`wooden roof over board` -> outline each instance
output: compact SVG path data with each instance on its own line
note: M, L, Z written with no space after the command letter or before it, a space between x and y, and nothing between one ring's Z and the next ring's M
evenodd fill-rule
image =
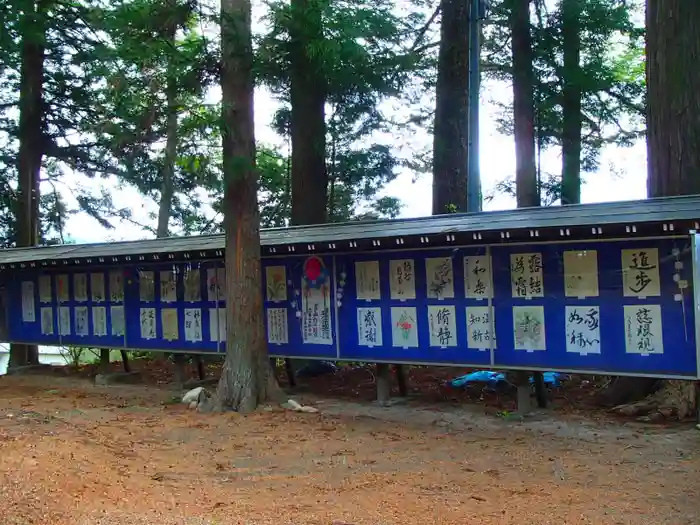
M446 215L418 218L351 222L310 226L266 229L261 231L262 256L291 254L329 253L454 246L532 241L581 240L681 235L700 228L700 195L633 201L531 208L501 211ZM28 248L0 249L0 270L33 267L100 265L108 264L222 259L225 242L224 235L178 237L122 242L62 245Z

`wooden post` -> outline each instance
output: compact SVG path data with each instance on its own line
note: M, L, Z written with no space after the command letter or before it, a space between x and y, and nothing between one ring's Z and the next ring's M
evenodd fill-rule
M205 371L203 362L201 357L199 354L195 354L194 357L195 363L197 368L198 378L201 381L205 379L206 377L206 371Z
M547 390L546 386L544 382L544 377L542 372L533 372L533 380L535 389L535 393L537 404L539 408L546 408L548 403L547 396Z
M376 367L377 399L378 403L383 405L389 403L391 396L391 378L389 365L384 363L378 363Z
M397 379L399 394L402 397L408 397L407 380L407 372L403 365L395 365L395 371Z
M120 352L123 365L124 372L128 373L131 372L130 362L129 362L127 353L125 350L121 350Z
M182 354L177 353L173 355L173 361L175 365L175 382L178 386L178 387L182 388L186 380L185 374L184 357Z
M100 348L100 363L99 367L100 369L100 373L105 375L109 373L110 359L110 349Z

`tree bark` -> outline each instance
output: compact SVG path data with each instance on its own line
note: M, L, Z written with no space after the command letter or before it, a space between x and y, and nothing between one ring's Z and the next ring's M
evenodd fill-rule
M43 113L44 109L43 92L45 49L45 14L50 2L42 0L38 2L27 2L27 10L22 14L21 41L20 51L21 55L20 88L19 111L18 194L16 216L17 222L16 247L29 247L37 245L39 240L39 205L40 201L39 184L41 165L44 152L44 126ZM38 347L34 345L12 344L10 348L9 365L13 367L39 363L38 356Z
M537 206L541 204L537 180L535 146L534 105L534 83L533 58L530 22L530 0L512 0L510 21L512 37L513 85L513 105L514 133L516 160L516 198L518 207L526 207Z
M222 88L222 128L224 187L224 220L226 236L225 262L226 268L227 354L217 390L217 396L220 407L245 412L251 411L270 396L280 391L269 365L263 320L260 245L260 219L257 199L258 177L255 165L255 157L251 20L251 0L223 0L221 4L222 58L221 84Z
M470 34L469 15L469 0L441 0L441 22L436 91L436 107L433 138L433 200L432 211L433 215L467 211L468 170L469 82L469 38Z
M323 41L322 22L322 2L318 0L291 0L291 9L292 17L290 31L291 45L291 76L290 83L291 117L290 130L291 138L292 206L291 221L293 225L321 224L326 222L327 214L327 197L328 179L325 162L326 150L326 127L325 118L326 84L324 65L312 49Z
M648 197L658 197L700 193L700 149L696 145L700 143L700 72L695 64L700 53L700 3L683 0L647 0L646 7L647 151ZM673 417L683 418L695 414L696 408L695 386L691 381L666 381L658 382L643 378L626 379L620 378L604 396L613 399L625 395L632 403L618 407L618 411L626 415L666 418ZM644 394L649 396L637 402Z
M581 93L580 38L581 0L561 0L563 53L562 104L562 179L561 204L577 204L581 202L581 131L582 127L581 112Z
M171 10L168 17L168 26L165 31L167 40L171 43L171 51L172 55L167 58L166 89L167 118L166 125L166 142L164 164L162 175L161 195L159 205L157 232L157 237L167 237L169 233L169 221L172 211L172 203L174 192L175 165L177 156L178 126L177 81L174 53L176 52L176 36L177 28L176 19L172 11L176 8L174 0L169 0L168 5Z

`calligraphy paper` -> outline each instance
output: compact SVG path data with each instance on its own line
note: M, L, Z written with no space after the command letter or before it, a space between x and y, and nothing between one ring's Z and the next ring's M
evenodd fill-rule
M44 335L54 335L53 307L41 307L41 333Z
M93 332L95 336L107 336L107 328L106 307L102 306L92 307Z
M124 306L119 305L119 306L110 306L111 328L111 335L117 337L121 337L125 335L125 327Z
M39 297L41 303L52 303L52 289L51 276L47 275L43 275L39 277Z
M598 306L566 306L565 310L566 348L566 352L577 353L584 355L601 353L600 331L600 310Z
M466 308L466 313L467 333L468 339L467 346L474 349L483 350L496 348L495 320L491 318L491 308L487 306L471 306Z
M64 336L71 335L71 314L70 307L64 306L60 306L58 310L59 331L59 335Z
M184 318L185 340L191 342L197 342L202 341L202 313L200 308L186 308L184 311Z
M83 337L90 335L89 334L88 306L80 306L74 308L75 328L75 335Z
M155 299L155 288L154 271L139 271L139 294L141 302L153 302Z
M449 256L439 258L425 258L427 290L427 298L439 299L454 298L454 285L452 260Z
M267 301L278 303L279 302L283 302L287 300L287 285L286 270L285 266L268 266L265 268L266 284L266 295Z
M475 256L464 256L464 273L465 297L471 299L486 299L492 296L492 284L491 261L490 256L484 255L479 255Z
M430 346L444 348L457 346L456 321L455 310L455 306L438 306L428 305L428 315L430 339Z
M56 279L57 285L57 299L59 303L69 301L69 279L68 275L63 274L61 275L57 275Z
M123 302L124 298L123 273L119 271L112 271L109 275L109 281L110 301L116 303Z
M599 294L597 250L579 250L577 251L564 251L563 256L565 288L565 296L570 297L584 298L587 297L597 297Z
M21 285L22 318L24 322L36 322L35 305L35 289L33 281L23 281Z
M210 339L214 342L226 342L226 329L227 325L226 314L226 307L221 307L219 308L209 308L209 321Z
M160 301L164 303L177 302L176 283L176 274L171 270L167 271L160 271L159 275L160 285Z
M379 261L362 261L360 262L355 262L356 292L358 300L381 300Z
M392 335L392 343L394 347L407 348L418 348L418 342L417 312L415 307L407 307L402 306L391 308Z
M187 269L183 277L184 295L184 300L187 302L197 302L201 301L201 288L200 273L199 269Z
M90 284L92 301L99 303L105 301L105 283L104 274L100 273L91 273L90 276Z
M88 298L87 274L82 273L74 274L74 300L77 302L87 302Z
M207 269L207 287L208 301L220 301L225 299L225 268Z
M142 339L150 340L156 338L156 312L155 308L140 308L140 334Z
M543 268L542 257L541 253L519 253L510 255L511 267L511 285L513 297L522 298L544 297Z
M660 296L659 254L657 248L648 248L646 249L623 249L621 253L623 276L623 293L625 297L637 297L642 298Z
M537 351L542 351L546 350L546 340L544 310L544 306L513 306L513 314L514 350Z
M390 293L391 299L398 300L407 300L416 298L414 263L413 259L406 259L402 260L390 260Z
M372 308L366 308L357 308L358 338L358 345L363 346L371 347L378 346L382 346L381 309L376 307Z
M661 305L624 305L624 313L626 352L632 354L640 354L644 356L652 354L662 354L664 353Z
M268 342L271 344L288 344L288 313L286 308L267 308L267 326Z
M327 291L323 288L305 287L302 296L302 331L304 343L329 345L333 343L331 327L331 313L330 298Z
M179 339L179 333L178 312L176 308L163 308L161 311L161 319L163 334L163 338L167 341L174 341Z

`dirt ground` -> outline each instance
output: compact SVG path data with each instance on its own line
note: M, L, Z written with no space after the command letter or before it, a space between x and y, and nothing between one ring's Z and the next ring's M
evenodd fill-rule
M608 419L602 413L554 409L525 420L495 415L492 403L459 402L438 388L428 398L384 409L369 402L360 384L356 396L320 395L311 387L295 399L318 407L319 414L299 414L268 408L250 416L197 414L176 403L173 391L160 385L95 387L86 377L56 377L0 377L0 524L130 524L230 524L329 525L333 523L368 524L558 524L696 524L700 522L700 432L685 424L658 426Z

